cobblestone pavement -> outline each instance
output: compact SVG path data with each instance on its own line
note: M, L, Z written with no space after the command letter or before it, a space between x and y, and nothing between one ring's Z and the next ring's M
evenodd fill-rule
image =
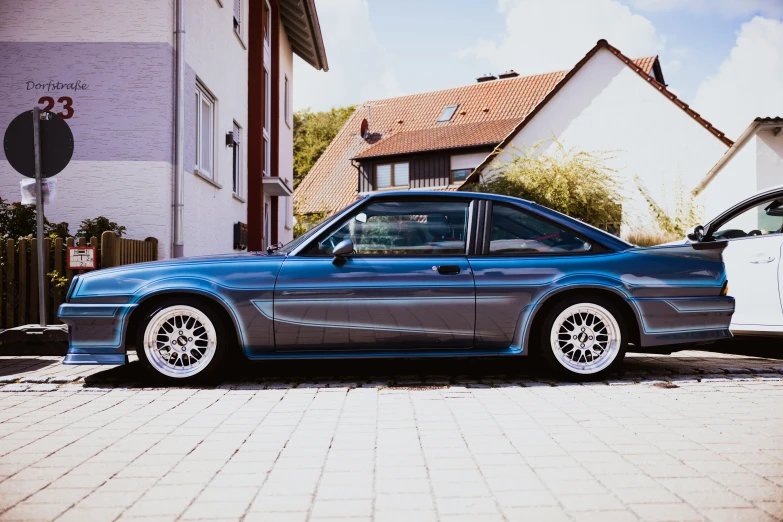
M783 360L732 354L687 351L668 356L628 356L624 372L609 381L583 384L560 383L507 359L402 361L330 361L248 365L211 387L153 387L140 376L137 362L118 368L61 366L59 357L0 357L0 520L272 520L478 521L635 520L783 520Z

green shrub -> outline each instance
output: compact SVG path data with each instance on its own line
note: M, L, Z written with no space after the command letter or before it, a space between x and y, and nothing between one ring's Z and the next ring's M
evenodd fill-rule
M490 166L493 172L490 178L466 189L490 193L507 195L529 200L606 230L616 229L622 219L620 188L615 178L615 171L605 164L611 157L602 152L587 152L574 149L567 149L556 139L538 141L531 147L512 147L505 150L512 158L506 161L495 160ZM552 142L555 146L553 151L544 150Z

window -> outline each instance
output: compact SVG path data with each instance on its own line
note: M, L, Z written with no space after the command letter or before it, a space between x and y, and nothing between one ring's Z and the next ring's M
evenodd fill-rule
M197 83L196 96L196 161L195 170L201 174L214 179L213 161L215 145L214 139L215 111L215 100L200 83Z
M242 7L241 0L233 0L233 26L234 30L237 35L241 36L242 32L241 31L241 13Z
M723 223L717 224L718 231L712 233L712 237L719 239L733 239L751 236L759 236L783 233L783 199L771 199L763 202L735 215Z
M271 96L271 86L269 68L268 69L269 60L265 59L264 68L264 78L265 90L264 94L265 98L265 107L263 135L264 145L264 169L263 176L271 176L271 137L271 106L270 102Z
M450 121L457 109L459 105L452 105L444 108L444 109L438 118L437 122L446 122Z
M592 248L590 243L555 225L515 208L503 205L493 204L491 233L488 252L498 254L586 252Z
M270 41L271 37L271 13L268 1L264 1L263 26L264 24L264 40L267 45Z
M291 124L291 96L289 80L286 74L284 77L284 121L290 128Z
M469 204L465 202L453 201L383 201L373 203L362 209L357 211L334 232L325 239L319 242L310 254L317 255L330 255L334 247L345 239L352 239L356 254L369 255L465 255Z
M376 165L375 170L375 184L376 190L385 188L409 186L409 164L407 163L400 163Z
M241 197L243 186L242 151L241 146L241 129L234 121L233 126L233 151L232 174L232 187L233 193Z
M451 181L452 183L465 181L471 173L471 169L459 169L451 171Z

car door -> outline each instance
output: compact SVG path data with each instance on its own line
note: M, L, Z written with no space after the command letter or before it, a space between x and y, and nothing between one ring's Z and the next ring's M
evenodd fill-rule
M279 272L274 293L274 317L276 350L285 352L310 351L376 351L468 349L472 347L475 321L475 293L473 275L466 254L470 200L452 197L404 198L374 197L317 236L296 255L289 255ZM356 250L343 258L332 255L333 246L346 239L351 239Z
M783 247L783 198L770 197L761 201L753 200L710 223L708 232L714 239L727 239L728 245L722 254L726 268L730 295L735 298L735 310L730 328L736 333L783 330L783 310L780 287L781 254Z
M477 349L495 350L509 348L520 350L526 349L521 339L522 325L530 313L532 304L566 274L574 271L572 267L584 262L583 256L603 255L597 248L568 230L528 211L509 204L487 201L482 203L478 213L478 225L482 230L481 244L469 258L476 283L476 325L475 344Z

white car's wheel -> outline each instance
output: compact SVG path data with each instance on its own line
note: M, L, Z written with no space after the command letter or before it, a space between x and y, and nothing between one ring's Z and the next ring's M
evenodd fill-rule
M556 305L548 314L543 324L541 339L544 359L559 373L573 376L596 377L609 372L623 359L626 340L625 328L622 316L613 304L603 299L585 296L567 299Z
M138 338L141 342L136 351L140 360L153 375L179 380L194 380L214 372L217 366L222 362L225 350L219 343L225 342L222 325L209 306L188 299L163 303L150 312L140 326Z

